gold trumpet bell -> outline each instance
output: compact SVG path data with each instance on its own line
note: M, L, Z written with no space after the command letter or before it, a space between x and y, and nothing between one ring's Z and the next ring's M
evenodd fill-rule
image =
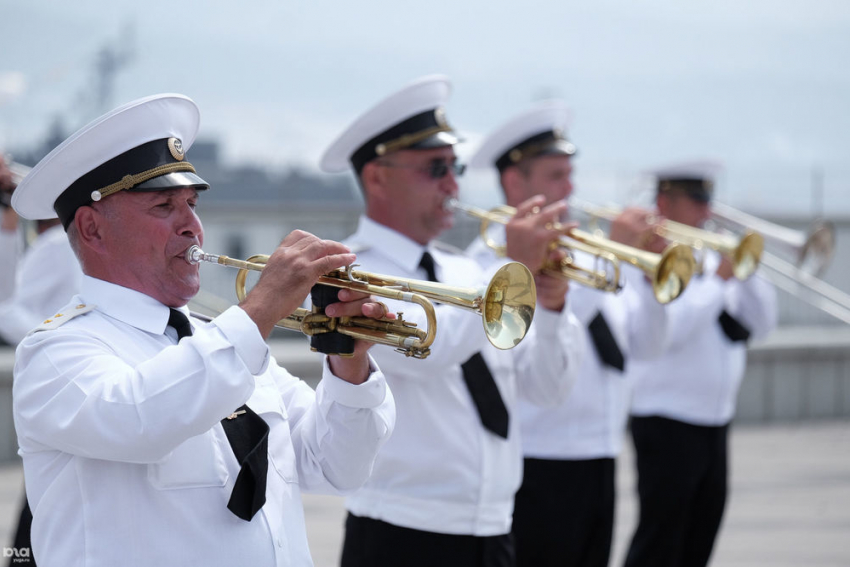
M688 246L681 244L670 244L662 254L657 267L653 272L652 285L654 294L658 302L666 305L679 296L688 284L695 269L695 260Z
M733 272L736 278L740 280L745 280L755 273L759 266L764 248L764 239L762 235L751 231L746 234L741 240L733 255L734 259L734 265Z
M519 344L527 333L532 321L536 304L536 289L531 272L523 265L512 261L500 268L492 279L484 294L482 309L482 319L486 336L492 345L501 350L507 350Z

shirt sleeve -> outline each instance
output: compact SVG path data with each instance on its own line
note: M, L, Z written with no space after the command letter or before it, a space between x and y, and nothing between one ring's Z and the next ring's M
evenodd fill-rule
M395 405L384 376L370 356L371 374L365 382L357 385L349 383L333 375L326 357L323 363L323 377L315 392L276 364L271 366L288 414L300 486L307 490L345 494L359 487L369 478L377 452L391 434L395 423Z
M726 290L726 310L748 328L753 339L763 338L777 326L778 313L775 287L757 274L744 281L730 280Z
M22 451L48 448L90 458L137 463L157 462L186 440L209 430L224 416L247 401L254 389L253 371L263 370L267 349L255 325L241 309L233 307L210 323L197 328L193 336L185 338L177 345L168 346L154 356L135 366L126 362L111 345L70 322L56 330L33 333L23 340L16 353L17 362L13 387L15 422ZM246 360L252 353L257 360Z
M569 300L560 313L554 312L538 306L530 331L522 343L513 349L519 392L524 399L541 406L553 406L565 400L575 382L583 354L580 323L572 312Z

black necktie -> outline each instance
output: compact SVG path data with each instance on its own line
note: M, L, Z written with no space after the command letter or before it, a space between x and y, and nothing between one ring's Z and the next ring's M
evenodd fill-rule
M424 251L420 260L419 266L425 270L427 275L428 281L435 282L439 281L436 276L435 267L435 263L432 255L428 251Z
M624 357L602 313L598 312L588 326L591 338L598 355L603 364L623 372L625 363Z
M268 441L269 427L267 423L247 406L243 405L221 422L231 447L237 460L240 464L240 471L237 477L227 506L230 511L243 520L250 521L265 503L268 462ZM192 329L186 314L171 308L168 324L177 331L178 340L192 335Z
M176 330L178 337L178 341L185 337L190 336L193 334L191 325L187 316L178 310L171 308L167 325Z
M746 342L750 337L750 332L748 328L725 310L723 310L718 319L718 321L724 333L731 342Z
M482 424L486 429L503 438L507 438L508 434L509 417L508 412L494 379L483 357L480 352L475 354L461 366L465 383L478 412ZM418 266L425 270L429 281L437 282L434 259L429 252L425 250Z

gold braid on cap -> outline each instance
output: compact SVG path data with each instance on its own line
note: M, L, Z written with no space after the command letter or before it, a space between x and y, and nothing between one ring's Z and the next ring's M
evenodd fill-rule
M574 149L574 145L569 140L559 133L556 133L553 138L546 139L540 142L526 145L522 145L511 150L508 155L511 162L515 164L520 162L524 157L534 157L548 147L554 142L559 142L561 141L569 143L572 147L565 150Z
M98 201L105 197L122 190L128 190L139 184L154 178L167 174L177 172L186 172L197 173L191 163L187 162L176 162L158 166L152 169L133 175L126 175L118 181L98 190L92 192L91 197L93 201Z
M452 131L451 127L447 124L428 128L419 132L406 134L396 139L381 143L376 146L375 152L378 156L382 156L394 151L406 148L412 145L428 138L431 136L441 132L448 132Z

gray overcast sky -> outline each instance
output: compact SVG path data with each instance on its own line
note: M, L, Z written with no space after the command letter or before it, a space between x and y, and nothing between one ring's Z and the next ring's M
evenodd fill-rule
M221 137L228 160L263 162L279 167L292 164L313 168L325 146L361 111L418 75L439 72L452 77L455 91L448 108L449 119L469 140L461 155L473 148L480 137L540 97L562 96L575 109L571 136L578 145L577 184L584 197L596 200L633 198L641 171L682 159L713 158L725 165L719 194L731 203L764 210L809 210L813 167L824 171L825 210L850 214L850 3L845 0L760 0L632 1L628 0L503 2L492 0L408 2L203 1L126 3L105 0L0 2L0 148L28 144L42 138L56 115L66 116L66 126L75 128L98 114L82 95L92 95L94 55L105 45L133 44L134 62L117 75L112 106L155 92L180 92L195 98L202 110L202 137ZM471 177L469 187L493 187L492 177Z

